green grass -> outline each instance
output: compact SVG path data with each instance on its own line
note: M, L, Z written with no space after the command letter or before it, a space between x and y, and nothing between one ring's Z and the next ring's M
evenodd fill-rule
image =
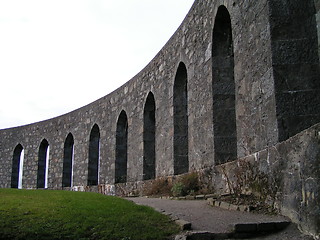
M129 201L115 197L106 196L94 193L62 191L42 190L32 190L0 189L0 239L39 239L43 240L48 239L95 239L122 240L165 239L169 236L179 232L178 228L168 217L161 214L148 207L136 205Z

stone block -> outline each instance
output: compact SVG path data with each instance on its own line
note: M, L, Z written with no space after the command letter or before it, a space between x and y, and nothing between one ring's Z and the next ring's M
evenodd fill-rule
M239 205L239 209L238 210L243 212L248 211L249 207L248 209L248 206L244 205Z
M278 230L282 230L289 226L291 223L292 222L286 221L282 221L280 222L276 222L275 224L275 228Z
M216 237L214 233L202 231L195 231L197 232L192 231L194 232L189 232L188 235L187 240L209 240L216 239Z
M175 221L176 223L177 224L178 224L181 230L191 230L191 223L181 219L179 219Z
M196 198L197 200L201 200L205 199L205 195L197 195Z
M231 210L235 211L239 210L239 206L238 205L230 204L229 206L229 210Z
M222 208L228 210L229 210L230 204L226 202L221 202L220 204L220 208Z
M258 223L257 226L257 231L260 232L271 232L276 230L276 226L274 222L265 222L263 223Z
M171 215L170 218L174 221L180 220L179 219L179 217Z
M205 197L206 199L211 198L215 199L216 197L217 199L217 195L215 194L209 194L205 195Z
M254 206L248 206L248 207L247 211L250 212L256 209L256 207Z
M176 235L174 239L175 240L187 240L187 235L185 234L178 234L180 235Z
M221 239L226 239L224 238L217 238L217 234L212 233L205 231L188 231L188 232L181 234L178 235L173 239L178 240L204 240Z
M213 206L215 205L215 200L212 198L208 198L207 201L208 205Z
M239 233L249 233L256 232L257 230L257 224L255 223L241 223L239 224L235 224L234 227L234 232Z
M186 195L186 200L194 200L195 198L195 196L188 195L187 197Z

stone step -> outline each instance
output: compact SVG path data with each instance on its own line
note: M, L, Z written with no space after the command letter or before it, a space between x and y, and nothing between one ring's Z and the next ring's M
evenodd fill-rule
M272 222L252 223L239 223L234 225L233 228L233 232L238 233L243 233L262 232L274 232L279 231L284 229L291 224L287 221L278 221L276 222Z
M257 236L269 234L278 232L284 229L290 225L290 222L286 221L275 221L273 222L249 223L240 223L232 225L230 232L224 233L216 233L205 231L191 231L185 232L176 236L174 240L203 240L226 239L238 239L251 238Z
M249 212L253 210L255 208L252 206L248 205L236 205L226 202L222 201L218 201L218 200L212 198L208 198L207 201L210 206L219 207L227 210L240 211L245 212Z
M181 219L177 219L176 221L175 219L175 223L179 225L179 226L182 231L187 230L191 230L191 223L187 221Z

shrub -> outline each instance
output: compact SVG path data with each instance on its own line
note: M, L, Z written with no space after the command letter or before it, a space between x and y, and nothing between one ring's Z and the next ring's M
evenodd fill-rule
M151 183L146 185L144 189L144 195L153 196L163 196L165 195L170 196L171 194L172 185L171 181L168 180L170 179L162 178L158 178L158 179L151 181Z
M192 172L182 176L181 181L181 182L184 186L185 194L189 194L198 192L200 188L198 173L194 172Z
M178 197L178 196L182 196L186 195L185 188L186 187L182 184L184 183L178 182L174 184L171 190L173 195L173 196Z
M194 172L183 175L175 184L174 184L171 190L174 197L175 196L184 196L190 194L194 194L198 192L200 188L198 173Z

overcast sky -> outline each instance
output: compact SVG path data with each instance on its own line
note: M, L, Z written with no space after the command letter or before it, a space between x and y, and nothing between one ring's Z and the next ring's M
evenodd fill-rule
M147 65L168 40L179 26L195 0L0 0L0 81L1 85L0 102L0 129L27 124L58 116L76 109L108 94L129 80Z

